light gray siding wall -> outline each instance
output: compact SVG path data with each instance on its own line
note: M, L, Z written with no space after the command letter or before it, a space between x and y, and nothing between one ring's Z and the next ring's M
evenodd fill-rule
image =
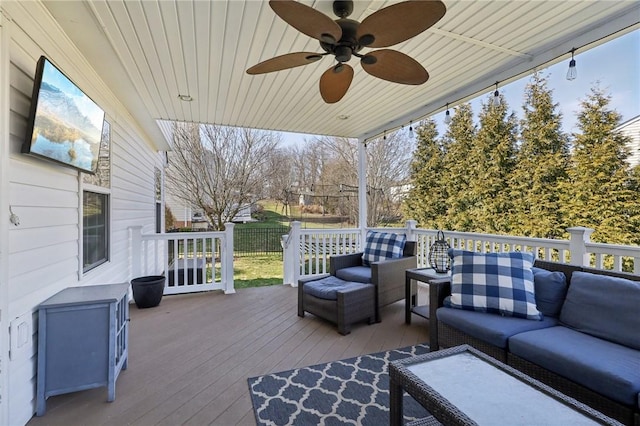
M5 259L8 271L7 293L9 301L2 333L7 333L9 323L17 317L29 324L32 338L28 345L13 352L6 369L2 364L2 374L9 374L7 389L1 389L0 399L8 413L8 425L24 425L34 414L37 347L37 306L48 297L69 286L123 282L130 281L129 226L143 226L143 232L154 232L155 214L154 168L162 166L162 157L140 131L127 112L59 29L43 7L37 2L5 2L0 5L12 22L8 23L10 37L9 46L9 149L8 167L0 171L7 179L8 203L20 219L20 226L11 226L1 238L8 237L8 252ZM83 275L80 256L82 184L80 172L20 153L25 134L36 62L40 55L45 55L106 111L106 119L111 123L111 153L112 171L110 195L110 261Z
M632 167L640 164L640 115L620 125L619 127L619 131L631 139L631 141L628 146L630 154L628 161Z

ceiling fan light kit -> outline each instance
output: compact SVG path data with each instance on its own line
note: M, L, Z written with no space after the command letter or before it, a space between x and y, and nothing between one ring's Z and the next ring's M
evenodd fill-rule
M358 53L364 48L377 48L388 47L407 40L421 33L433 25L445 15L446 8L443 2L421 0L400 2L379 10L365 18L361 23L347 17L353 12L353 0L333 1L333 12L339 18L334 20L320 12L294 0L270 0L269 4L278 16L302 33L318 40L325 53L309 52L300 52L281 55L259 63L246 70L248 74L261 74L283 70L309 64L318 61L324 56L333 55L338 63L334 65L322 74L319 84L321 96L326 103L335 103L342 99L349 88L353 77L353 68L346 63L354 56L360 59L361 65L368 74L384 80L402 84L417 85L425 83L430 76L421 64L414 59L398 51L389 49L374 50L363 54Z

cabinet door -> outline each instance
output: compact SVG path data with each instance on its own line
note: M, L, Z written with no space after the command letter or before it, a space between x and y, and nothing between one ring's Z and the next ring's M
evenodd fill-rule
M109 352L109 319L110 311L108 303L61 308L55 308L47 310L46 321L46 391L53 390L57 393L66 389L87 389L107 384L108 378Z

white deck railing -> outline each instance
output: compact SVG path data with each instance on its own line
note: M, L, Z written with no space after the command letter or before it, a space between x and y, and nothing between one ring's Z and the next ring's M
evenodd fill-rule
M211 232L190 232L155 234L142 234L141 227L130 227L131 239L132 278L150 275L162 275L166 277L164 294L174 294L206 291L213 290L222 290L226 293L235 293L233 273L233 230L234 224L228 223L225 231Z
M567 228L570 235L570 240L517 237L511 236L448 231L444 231L445 238L451 247L481 252L527 251L533 253L536 258L545 260L619 271L626 271L640 274L640 246L630 246L594 243L589 240L593 229L579 227ZM300 229L300 222L293 222L291 232L283 237L284 257L284 283L297 286L298 278L329 273L329 257L336 254L350 253L362 251L362 242L367 231L356 228L344 229ZM438 230L417 229L414 221L407 221L405 228L375 228L375 230L407 234L408 240L416 241L417 262L419 267L429 266L428 257L430 247L437 239Z
M141 234L141 227L131 227L131 240L132 278L147 275L163 275L167 277L164 294L171 294L212 290L222 290L226 293L234 293L233 272L233 224L229 223L224 232L197 232L154 234ZM516 250L531 252L539 259L640 274L640 246L631 246L595 243L590 241L592 229L579 227L567 229L570 235L569 240L518 237L514 236L445 231L445 238L451 247L482 252L504 252ZM366 230L357 228L337 229L301 229L301 222L293 222L290 233L281 237L284 250L283 283L297 286L298 279L303 277L329 273L329 260L331 256L362 251L362 247ZM407 234L408 240L416 241L417 263L419 267L429 266L428 257L430 248L437 238L438 230L416 229L416 221L407 221L405 228L375 228L375 230Z

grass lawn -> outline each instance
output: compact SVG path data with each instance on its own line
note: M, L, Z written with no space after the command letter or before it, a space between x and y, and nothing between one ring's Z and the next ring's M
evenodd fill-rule
M279 285L283 283L283 262L281 253L274 253L270 254L257 254L234 256L234 288L240 288ZM298 205L292 206L286 217L281 205L269 200L259 202L263 207L262 211L253 217L259 221L242 224L237 224L235 229L250 228L271 228L279 226L290 226L291 220L298 220L303 222L302 227L323 228L340 228L347 227L347 223L343 223L343 218L327 215L307 213L301 213Z
M240 288L255 287L275 285L279 285L283 283L283 267L282 256L279 252L272 254L268 254L234 257L234 288Z

